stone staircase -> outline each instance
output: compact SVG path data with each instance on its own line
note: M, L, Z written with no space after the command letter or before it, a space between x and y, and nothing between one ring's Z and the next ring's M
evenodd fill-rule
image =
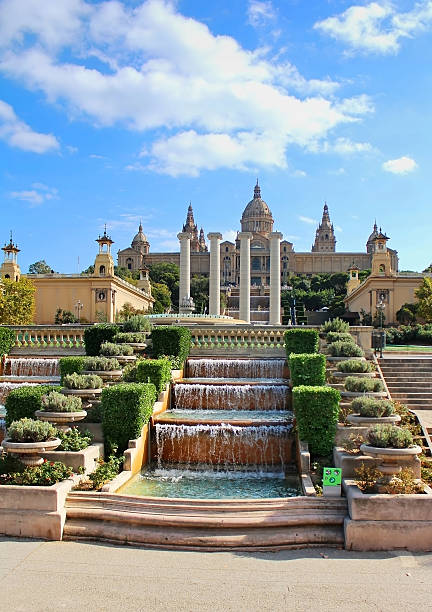
M393 400L398 401L406 405L410 410L432 410L432 359L419 357L405 358L390 358L386 357L379 360L379 364L390 393Z

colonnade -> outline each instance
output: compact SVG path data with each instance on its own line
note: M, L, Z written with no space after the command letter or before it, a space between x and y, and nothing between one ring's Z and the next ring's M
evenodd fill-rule
M281 322L281 309L280 305L281 293L280 244L283 235L279 232L273 232L269 234L270 242L270 301L269 324L278 326ZM250 246L252 237L252 232L241 232L237 235L240 242L240 272L239 319L250 323L251 272ZM220 243L222 239L221 233L213 232L207 235L210 245L209 305L209 315L220 315ZM180 313L185 312L182 308L182 304L187 304L190 299L190 245L191 235L187 232L182 232L177 235L180 243L180 284L179 291Z

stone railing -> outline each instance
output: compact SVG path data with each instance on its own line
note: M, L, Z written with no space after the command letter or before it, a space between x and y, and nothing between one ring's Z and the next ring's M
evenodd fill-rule
M201 350L214 349L222 349L226 350L235 349L283 349L284 345L284 333L286 328L281 326L280 327L241 325L233 326L200 326L196 328L191 327L190 329L192 336L192 354Z
M84 348L84 331L89 325L40 325L36 326L7 326L16 333L15 348L42 349L54 348L71 349L79 349Z

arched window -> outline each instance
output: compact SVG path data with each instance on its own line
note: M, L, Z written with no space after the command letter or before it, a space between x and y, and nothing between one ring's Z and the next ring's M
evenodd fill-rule
M133 261L132 258L127 258L126 262L126 266L128 270L132 270Z
M329 235L327 234L325 234L325 239L328 240L329 239Z
M385 266L384 264L380 264L379 268L379 272L381 273L385 273Z
M9 273L8 275L7 273L5 276L6 279L9 279L10 277Z
M99 269L99 274L101 275L105 275L105 266L103 265L101 265Z

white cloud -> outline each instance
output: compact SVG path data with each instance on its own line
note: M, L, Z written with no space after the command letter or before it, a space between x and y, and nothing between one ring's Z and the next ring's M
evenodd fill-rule
M334 226L335 231L339 232L340 234L343 231L341 227L337 225Z
M303 222L309 224L318 224L318 221L312 218L305 216L300 216L302 215L298 216L298 219Z
M254 27L258 27L266 24L267 22L272 21L276 18L276 13L271 1L272 0L249 0L248 11L247 11L249 23Z
M50 151L55 150L59 148L59 144L56 138L51 134L44 134L33 131L29 126L18 118L12 106L1 100L0 101L0 138L6 142L11 146L22 150L41 154Z
M407 156L404 156L397 159L389 160L383 163L382 166L383 170L395 174L406 174L411 172L415 170L418 166L414 159Z
M102 155L96 154L91 154L88 156L92 159L96 159L105 160L107 159L107 157Z
M299 169L292 171L292 176L296 178L303 178L307 176L307 173L304 171Z
M237 231L232 229L228 230L222 231L222 241L229 241L234 243L236 239L237 235Z
M9 194L11 198L20 200L28 202L33 206L38 205L50 200L58 199L58 189L50 187L42 183L34 183L31 185L32 189L12 192Z
M392 3L386 0L382 0L378 2L371 2L365 6L355 5L350 7L339 15L328 18L314 24L315 28L335 39L343 42L350 46L353 51L359 51L386 54L397 53L400 47L400 40L426 30L431 29L432 25L432 0L424 0L417 2L411 10L405 13L397 13Z
M246 50L232 37L213 34L206 25L178 13L175 3L164 0L148 0L133 7L116 1L95 3L83 0L65 0L52 6L52 2L0 0L0 23L3 16L8 27L0 27L0 71L31 89L43 92L49 103L64 106L73 119L85 117L97 125L109 126L119 124L138 131L157 130L158 136L143 154L149 159L148 165L129 164L127 170L148 169L176 176L181 175L197 176L201 171L225 167L254 169L258 167L287 168L287 149L293 145L308 149L317 148L341 125L358 121L374 109L366 95L344 100L334 96L339 85L328 78L308 79L289 63L267 57L268 49ZM273 9L270 2L251 2L256 14L269 17ZM103 69L95 68L94 57L104 64Z
M366 142L355 142L346 137L341 137L332 142L325 141L314 143L310 148L311 151L317 153L336 153L342 155L349 155L357 153L364 153L373 151L373 148L371 144Z

